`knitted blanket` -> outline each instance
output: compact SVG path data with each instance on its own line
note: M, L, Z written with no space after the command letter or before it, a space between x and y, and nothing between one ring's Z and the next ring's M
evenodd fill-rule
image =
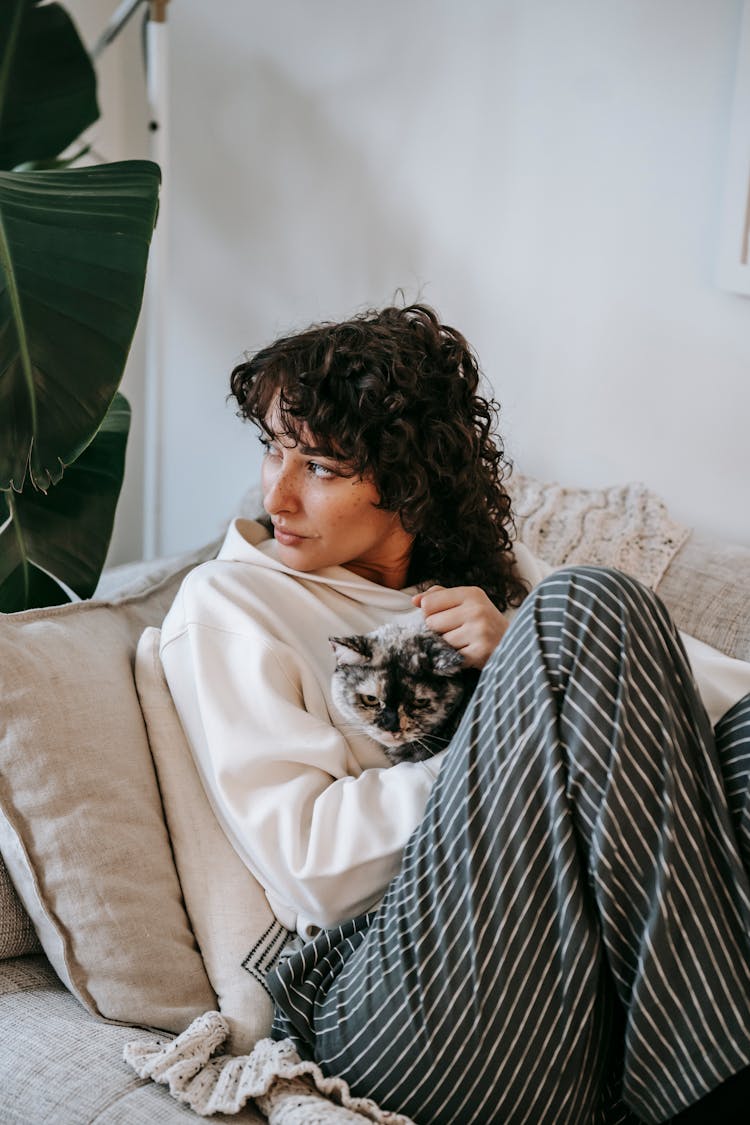
M124 1047L124 1060L142 1077L166 1085L173 1097L203 1117L218 1113L235 1114L252 1099L273 1125L361 1125L365 1122L375 1122L381 1125L415 1125L409 1117L381 1110L371 1099L353 1097L344 1079L326 1077L315 1063L301 1060L290 1040L261 1039L248 1056L233 1056L216 1053L229 1036L228 1022L217 1012L208 1012L194 1020L181 1035L169 1040L154 1037L132 1041Z
M518 536L532 552L553 566L580 564L605 565L625 571L652 589L657 586L673 558L690 534L690 528L672 519L660 497L638 482L604 489L570 489L514 473L509 484Z

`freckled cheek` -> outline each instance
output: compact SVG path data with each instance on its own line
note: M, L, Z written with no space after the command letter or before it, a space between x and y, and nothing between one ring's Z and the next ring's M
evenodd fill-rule
M339 518L341 524L353 530L368 533L376 529L377 525L376 513L369 501L364 501L353 505L349 505L345 511L341 513Z
M370 522L375 511L372 499L366 495L357 495L347 491L344 495L340 495L335 498L327 497L318 505L316 514L318 526L322 528L324 526L338 533L348 530L353 530ZM312 509L312 503L308 510Z
M350 508L339 508L330 514L330 523L333 528L343 530L353 525L358 519L358 513Z

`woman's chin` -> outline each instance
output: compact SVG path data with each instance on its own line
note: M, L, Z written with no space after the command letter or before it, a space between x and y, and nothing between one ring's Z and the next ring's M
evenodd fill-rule
M310 540L299 537L283 537L277 533L275 537L277 558L285 565L292 569L303 571L308 571L318 568L320 564L310 546Z

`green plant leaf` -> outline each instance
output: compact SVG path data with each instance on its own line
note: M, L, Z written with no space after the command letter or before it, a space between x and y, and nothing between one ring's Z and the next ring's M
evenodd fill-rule
M16 172L30 171L59 170L74 166L92 150L90 144L85 144L79 149L64 156L43 158L43 159L24 162L14 167Z
M21 162L54 157L78 137L80 133L99 117L94 69L74 25L66 11L58 3L39 5L38 0L3 0L0 4L0 169L11 169Z
M71 600L66 587L82 598L90 597L94 591L106 557L124 472L126 446L130 422L130 407L123 394L117 393L98 433L76 461L68 467L63 480L44 494L28 488L21 496L11 492L0 493L0 612L10 612L39 606L59 604Z
M50 172L0 173L0 489L22 490L28 473L35 488L45 490L55 483L97 432L121 379L141 305L149 245L158 207L159 167L150 161L128 161L85 168Z

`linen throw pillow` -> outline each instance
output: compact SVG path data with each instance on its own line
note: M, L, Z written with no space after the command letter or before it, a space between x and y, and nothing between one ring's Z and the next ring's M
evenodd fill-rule
M184 575L184 569L140 595L109 602L94 601L0 616L0 692L3 721L0 727L0 851L44 949L61 980L90 1011L109 1020L180 1032L198 1015L216 1003L185 912L133 674L136 641L146 626L160 623Z
M258 1040L270 1034L273 1009L264 978L289 935L273 914L260 884L237 855L215 816L203 786L164 677L159 654L160 630L148 627L139 641L136 658L136 683L158 777L177 868L187 910L209 978L230 1029L230 1049L233 1054L248 1054Z

